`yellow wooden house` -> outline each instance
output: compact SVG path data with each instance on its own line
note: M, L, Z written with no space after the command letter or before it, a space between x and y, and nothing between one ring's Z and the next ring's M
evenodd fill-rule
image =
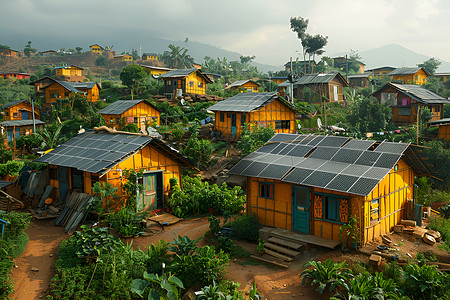
M33 108L31 103L27 100L16 100L18 101L13 101L3 105L2 110L3 108L4 121L21 120L33 120ZM39 119L39 109L36 107L34 107L34 113L35 119Z
M371 69L366 70L366 72L371 73L372 76L379 76L377 77L389 76L389 72L390 73L396 69L395 67L385 66L383 67L379 67Z
M173 70L161 75L160 78L164 80L164 92L166 96L172 98L186 94L206 94L206 86L208 83L212 83L211 79L196 68L186 69Z
M256 214L260 225L281 228L304 234L303 238L318 244L338 245L340 227L349 222L350 217L356 217L358 233L357 239L361 245L379 239L381 235L390 233L395 225L399 224L401 219L406 219L417 214L421 223L421 207L414 204L414 176L433 176L432 169L418 146L408 144L351 139L347 137L286 134L277 134L265 145L241 160L228 173L247 177L247 212Z
M243 92L259 92L260 84L255 81L251 80L238 80L240 81L236 81L229 85L225 87L225 90Z
M412 84L423 85L427 83L427 77L430 75L424 68L420 67L415 67L411 68L398 68L393 71L389 73L389 76L392 76L392 81L395 82L405 84Z
M207 109L215 113L215 129L220 132L222 137L228 140L234 140L239 138L241 134L245 124L267 127L270 126L278 133L292 133L296 132L295 115L297 108L275 93L240 93L230 98L220 101Z
M54 68L56 77L57 76L64 76L68 77L77 76L82 76L82 72L84 69L80 67L73 65L66 65L64 66L56 67Z
M133 61L133 56L132 56L128 54L123 54L125 55L118 55L113 57L114 61L122 61L129 62Z
M29 83L35 87L35 91L37 95L45 99L44 107L51 107L51 103L56 103L57 99L63 99L69 97L74 93L80 93L84 95L88 100L88 102L94 102L98 101L99 97L99 90L102 88L95 82L70 82L57 80L53 78L47 76Z
M159 76L173 70L173 69L161 67L152 66L148 65L141 65L143 64L139 65L143 68L143 70L153 75L158 77Z
M434 73L432 76L439 79L440 80L445 83L446 82L450 79L450 72L443 72L441 73Z
M288 77L286 76L277 76L275 77L270 77L269 79L278 85L279 84L280 84L286 81L287 79L288 81Z
M62 201L66 196L68 191L77 191L93 195L92 186L97 182L109 183L118 189L118 195L123 196L122 200L126 200L129 196L122 193L122 188L126 180L124 176L124 170L144 171L143 177L138 179L138 183L142 184L143 188L139 191L137 199L137 211L153 211L164 208L164 198L168 195L170 188L169 179L176 178L181 184L181 165L196 169L191 161L183 156L179 152L168 146L163 141L141 134L115 131L105 127L100 127L77 135L55 149L34 161L48 163L48 184L54 187L53 197Z
M444 104L450 103L450 100L438 95L427 89L419 85L411 84L404 84L388 83L373 94L373 95L380 103L392 108L392 122L397 124L408 125L416 124L417 120L417 114L419 109L428 108L432 115L430 121L436 121L442 119L444 115Z
M33 128L36 128L36 131L40 131L44 128L45 122L38 119L33 120L31 119L22 119L24 120L18 119L20 120L12 120L0 122L0 127L2 136L5 137L4 142L4 147L9 148L9 145L13 144L20 136L29 135L35 132Z
M140 58L144 61L158 61L158 54L154 53L143 53L142 58Z
M336 72L332 72L327 74L315 74L305 75L299 78L294 84L294 96L298 99L303 99L303 89L306 87L314 91L314 95L316 95L319 103L323 97L327 98L331 102L339 101L343 101L344 97L343 88L349 86L348 82L345 79L340 73Z
M438 139L441 139L450 140L450 118L444 118L444 119L432 121L428 122L428 125L431 126L438 126Z
M104 117L106 126L120 131L126 124L136 124L142 132L146 132L147 127L153 125L160 125L160 110L147 101L142 99L138 100L118 100L97 112Z
M91 53L98 54L102 54L103 50L103 49L100 45L96 44L94 44L89 46L91 51Z

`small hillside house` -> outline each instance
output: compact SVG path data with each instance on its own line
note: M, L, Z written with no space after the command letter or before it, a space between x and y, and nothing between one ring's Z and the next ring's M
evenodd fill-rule
M270 77L269 79L278 85L279 84L284 82L289 79L288 78L287 76L278 76L276 77Z
M173 70L173 69L168 68L160 67L145 65L140 65L143 69L145 71L155 76L159 76Z
M122 194L122 186L126 179L123 175L125 170L145 171L143 177L138 179L138 183L142 184L143 188L137 193L137 211L152 211L163 208L165 198L168 194L170 187L169 182L170 178L176 178L181 182L181 165L195 168L191 161L184 157L179 152L168 146L162 141L145 135L114 131L104 127L94 130L90 130L77 135L53 150L34 161L48 163L48 184L54 187L53 199L64 200L69 190L92 194L92 186L97 182L109 183L118 189L118 196L129 197Z
M9 57L18 57L20 56L20 52L12 49L4 49L1 54L2 56Z
M270 126L278 133L292 133L296 132L295 115L297 108L273 92L274 93L241 93L227 99L220 101L207 109L215 113L215 129L221 133L222 137L228 140L234 140L240 137L244 124L246 124L266 127Z
M39 53L44 57L48 57L53 56L57 54L57 51L51 50L47 50Z
M4 121L0 123L1 128L2 132L2 136L6 134L5 147L11 142L18 139L20 136L27 135L34 133L34 127L36 127L36 131L40 131L43 129L45 122L41 121L37 119L34 120L30 119L26 119L22 120L16 120Z
M123 54L125 55L118 55L113 57L114 61L123 61L128 62L133 61L133 56L132 56L128 54Z
M438 126L438 139L441 139L450 140L450 118L444 118L444 119L433 121L428 122L428 125L431 126Z
M436 73L432 75L433 77L437 78L441 81L445 83L445 82L449 81L450 77L450 72L443 72L441 73Z
M402 84L388 83L372 95L382 104L392 107L392 114L393 112L392 122L399 124L409 125L417 123L417 112L419 108L428 108L432 114L430 121L436 121L443 118L443 105L446 103L450 103L450 100L440 96L418 85L410 84Z
M240 161L228 173L247 177L247 212L256 214L259 223L266 226L282 228L309 235L315 240L335 240L337 245L341 226L349 222L350 217L356 217L359 234L356 238L363 245L378 238L383 234L391 232L401 219L406 219L417 211L421 221L421 207L414 206L414 176L432 176L431 167L418 146L408 144L352 139L346 137L317 135L277 134L263 146Z
M424 68L420 67L415 67L411 68L398 68L388 74L390 76L392 76L392 81L394 82L398 82L404 84L413 84L422 85L427 83L427 77L430 75Z
M29 120L34 118L32 116L33 112L33 108L31 103L27 100L16 100L3 105L2 109L3 109L4 121L21 120ZM34 113L35 119L39 119L39 109L36 107L34 107Z
M81 77L82 75L83 68L73 65L66 65L64 66L56 67L54 68L56 77L57 76L61 76L70 78L71 77Z
M251 80L239 80L241 81L236 81L225 87L225 90L235 91L242 92L259 92L259 90L260 84L255 81Z
M397 68L394 67L384 66L385 67L380 67L366 70L366 72L370 73L374 76L382 77L383 76L389 76L389 72L390 73Z
M370 73L362 73L364 74L360 74L350 75L348 76L348 80L349 86L354 87L360 87L365 88L369 87L369 83L370 79L369 78L373 75Z
M158 54L154 53L143 53L142 58L142 60L147 61L158 61Z
M102 54L103 50L103 49L100 45L96 44L94 44L89 46L91 51L91 53L98 54Z
M206 94L206 86L208 83L212 83L211 79L196 68L186 69L173 70L161 75L160 78L164 80L164 92L166 96L170 98L174 98L183 94L189 93L194 94Z
M0 77L4 79L10 79L8 78L15 79L26 79L30 78L31 75L27 73L11 72L8 72L4 73L0 73Z
M331 102L344 100L343 92L343 88L350 86L345 79L341 74L337 72L325 74L315 74L305 75L299 78L294 84L294 96L298 99L303 99L303 89L306 87L314 91L314 94L319 97L325 97Z
M333 67L339 69L344 69L344 71L348 62L348 61L347 57L334 57L333 59L332 57L333 63ZM362 74L365 72L365 64L359 61L357 61L359 67L357 73Z
M30 85L34 85L36 93L43 93L45 96L45 103L47 106L53 103L56 103L57 99L61 99L69 97L74 93L80 93L84 95L88 100L88 102L94 102L98 101L99 97L99 92L101 88L96 82L73 82L61 81L54 79L50 77L44 77L42 78L30 83Z
M286 71L301 75L312 73L314 72L314 68L318 65L317 64L314 60L309 60L305 61L292 61L292 71L291 68L291 63L290 61L284 64L285 70Z
M106 126L120 131L126 124L136 124L141 131L146 132L146 128L154 123L160 126L160 110L153 105L145 100L141 99L142 100L119 100L98 111L105 119Z

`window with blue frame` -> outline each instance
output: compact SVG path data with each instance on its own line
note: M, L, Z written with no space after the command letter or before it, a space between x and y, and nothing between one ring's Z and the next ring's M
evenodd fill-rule
M347 223L349 214L349 198L337 195L325 194L314 194L314 217L317 219L321 219L325 221L330 221L340 223Z
M274 187L273 183L265 183L261 182L260 184L259 182L259 197L264 198L273 199L273 187Z

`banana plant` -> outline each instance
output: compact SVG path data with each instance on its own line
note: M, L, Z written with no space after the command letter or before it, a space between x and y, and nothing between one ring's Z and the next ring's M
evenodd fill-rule
M143 299L145 291L150 285L150 289L148 295L148 300L160 300L158 299L176 300L181 299L180 291L184 288L183 284L180 279L170 273L167 273L160 276L157 274L150 274L145 271L144 270L143 279L133 279L131 287L131 291L137 294Z

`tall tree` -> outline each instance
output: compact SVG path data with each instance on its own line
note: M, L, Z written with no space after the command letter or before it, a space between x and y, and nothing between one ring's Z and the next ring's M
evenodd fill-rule
M131 91L137 91L139 87L139 85L142 81L147 75L147 74L140 65L129 65L125 67L124 67L121 73L120 74L120 78L123 84L131 88Z
M317 34L313 36L309 36L307 40L307 52L309 56L309 61L311 61L311 57L312 55L312 60L315 61L315 56L317 55L321 55L325 52L323 49L327 44L328 37L327 36L323 36L319 34ZM314 72L313 67L310 72Z
M170 51L164 51L163 55L162 55L161 59L166 65L167 66L171 68L190 68L193 66L194 60L187 52L189 51L185 48L171 44L167 47L169 47Z
M429 59L424 61L422 64L419 64L416 66L424 68L426 71L432 75L434 74L441 64L441 61L433 57Z
M291 17L290 20L290 26L291 30L298 34L296 35L301 42L301 44L303 49L302 53L303 53L304 62L306 58L307 43L307 41L310 37L306 32L307 26L308 28L309 19L305 19L302 17Z
M28 43L24 48L24 54L28 57L29 57L33 54L37 52L37 50L31 47L33 46L31 46L32 42L30 41L28 41Z

